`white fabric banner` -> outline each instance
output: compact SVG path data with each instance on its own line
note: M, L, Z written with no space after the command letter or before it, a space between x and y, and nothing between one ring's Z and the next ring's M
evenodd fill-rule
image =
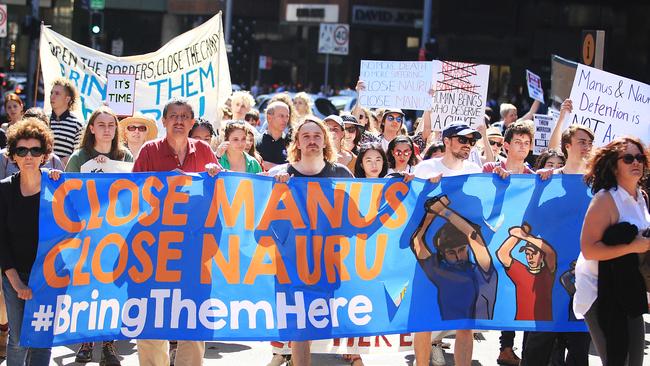
M107 73L136 74L135 110L155 118L159 126L159 134L164 133L160 120L165 103L173 97L186 98L193 107L196 116L201 116L213 122L217 119L217 107L231 94L231 84L220 13L198 27L176 37L156 51L148 54L124 57L116 57L79 44L45 27L41 27L40 58L45 90L45 109L48 114L51 110L49 96L53 80L57 77L63 76L74 82L80 94L77 112L87 121L93 110L105 103L107 88Z
M626 78L601 70L578 64L578 65L570 95L573 103L573 114L564 121L564 128L573 123L585 125L591 128L595 135L594 146L602 146L619 136L628 135L639 137L646 144L650 143L650 85Z
M119 161L107 159L102 163L100 163L94 159L90 159L80 167L80 173L96 173L100 172L105 173L128 173L132 172L134 163L130 162Z

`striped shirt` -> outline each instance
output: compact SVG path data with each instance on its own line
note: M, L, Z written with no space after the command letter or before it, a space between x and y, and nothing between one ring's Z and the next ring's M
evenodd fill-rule
M54 152L58 157L62 159L70 156L78 145L81 139L84 123L67 109L62 115L57 117L53 111L50 120L50 127L54 136Z

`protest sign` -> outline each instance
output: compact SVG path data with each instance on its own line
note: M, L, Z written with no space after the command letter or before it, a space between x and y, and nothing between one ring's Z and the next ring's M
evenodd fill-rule
M94 159L89 160L80 167L80 172L83 173L127 173L132 171L133 166L132 162L119 161L107 159L101 163Z
M50 94L52 82L56 77L62 76L72 81L76 86L80 95L78 106L82 119L87 120L94 110L108 100L107 75L112 73L135 74L137 94L135 98L135 110L160 121L165 103L173 97L181 97L187 99L194 108L195 115L204 117L212 121L216 120L217 106L221 105L231 93L231 85L221 21L221 12L203 24L174 38L157 51L142 55L123 57L116 57L81 45L63 36L44 26L41 27L40 50L40 59L46 96ZM45 98L45 111L51 110L49 98ZM159 121L159 131L165 131Z
M564 128L573 123L584 125L592 129L595 135L593 142L595 146L603 146L619 136L628 135L639 137L645 144L650 143L650 85L600 70L579 64L576 72L570 97L573 102L573 114L564 121Z
M542 87L541 78L537 75L526 69L526 76L528 88L529 96L534 99L539 101L544 104L544 95Z
M431 97L428 92L432 88L433 68L432 62L407 61L403 62L391 61L375 61L361 60L360 79L364 81L366 88L359 93L359 103L365 107L372 108L398 108L416 110L427 110L431 108Z
M557 121L552 116L539 114L534 114L534 129L535 127L534 138L533 152L536 156L548 149L549 140L554 127Z
M136 77L136 74L125 74L109 73L107 76L107 85L106 100L108 107L112 109L115 114L119 116L132 116L134 111Z
M579 232L590 196L580 176L556 176L542 183L536 176L516 175L502 181L489 174L443 178L439 185L417 179L406 184L400 179L318 179L292 178L287 184L274 182L274 178L237 173L221 173L214 178L204 174L179 174L167 172L130 174L65 174L56 182L44 175L40 206L39 247L29 282L35 296L26 303L21 345L34 347L123 338L201 340L298 340L358 337L451 329L504 329L550 331L585 331L584 324L568 312L572 293L563 287L579 252ZM516 277L532 271L521 248L541 241L548 258L558 258L545 264L536 276ZM471 237L462 262L437 252L458 245L458 235ZM543 276L545 285L536 285L532 294L527 280ZM509 258L507 268L502 262L505 255Z
M473 127L484 122L485 109L489 78L489 65L484 65L468 63L443 61L434 61L434 79L435 89L431 114L433 130L440 131L453 122L463 122Z

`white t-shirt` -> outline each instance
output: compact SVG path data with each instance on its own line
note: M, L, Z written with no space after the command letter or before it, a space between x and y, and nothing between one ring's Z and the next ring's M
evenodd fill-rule
M417 178L428 179L437 174L442 173L443 177L482 173L482 169L479 165L464 159L462 169L457 170L451 169L444 165L442 161L443 158L433 158L420 162L415 168L413 173Z

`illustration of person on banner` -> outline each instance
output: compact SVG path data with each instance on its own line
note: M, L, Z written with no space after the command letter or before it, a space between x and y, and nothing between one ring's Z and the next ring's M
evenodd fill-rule
M438 289L438 302L442 320L467 319L492 319L496 295L497 275L489 252L479 226L470 222L450 208L450 200L445 196L429 198L425 204L426 213L417 230L411 238L411 248L416 256L420 265L431 282L435 284ZM448 221L434 234L433 245L436 250L435 257L425 242L425 235L434 220L439 217ZM470 250L474 257L477 263L470 262Z
M557 265L556 251L543 238L532 236L530 224L525 223L520 227L513 227L509 229L509 236L497 251L497 257L504 267L508 276L515 285L517 306L515 320L535 320L552 321L552 291ZM526 243L519 248L519 252L525 252L527 264L524 264L512 256L512 252L521 240Z

